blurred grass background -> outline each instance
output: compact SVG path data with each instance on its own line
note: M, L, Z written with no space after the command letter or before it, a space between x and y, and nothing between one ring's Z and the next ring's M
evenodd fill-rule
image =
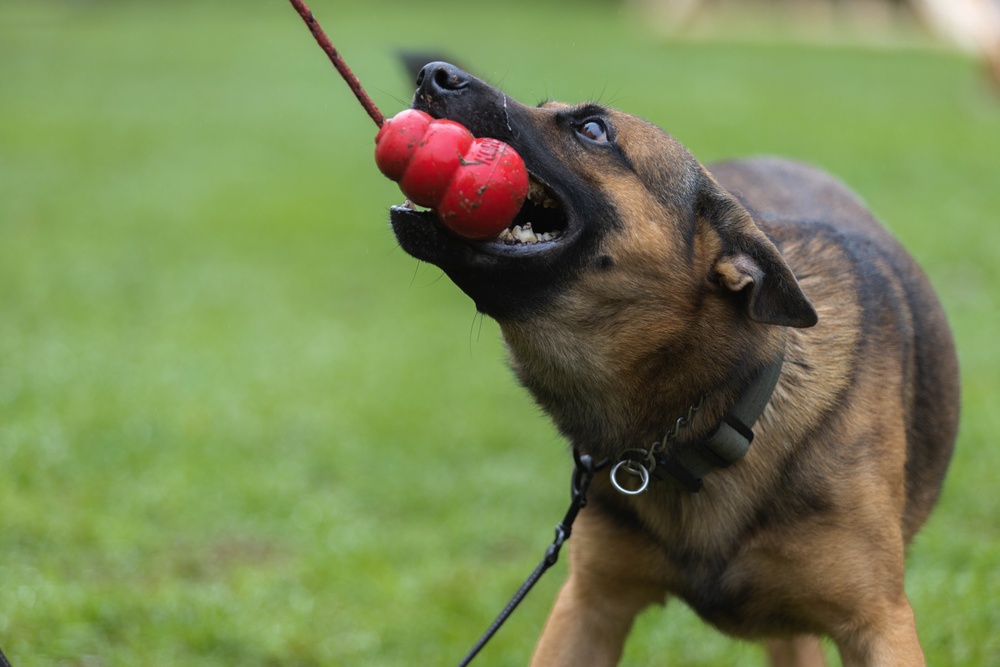
M374 128L284 0L172 2L38 0L0 4L0 644L15 666L455 664L538 560L565 506L569 464L562 443L507 372L495 323L478 319L470 302L432 267L419 265L397 249L387 226L387 209L401 195L372 165ZM838 38L819 49L782 34L748 34L738 23L699 39L663 35L646 17L616 3L353 3L313 0L320 21L387 116L405 106L412 90L393 54L400 47L440 49L524 101L600 99L665 126L704 161L760 153L785 154L823 166L849 182L915 253L938 287L956 330L964 372L964 421L957 455L938 511L911 550L908 583L929 665L1000 665L1000 502L996 493L1000 308L1000 104L974 63L909 35L889 49ZM643 614L628 646L625 665L761 665L759 648L724 639L677 603ZM525 665L566 565L545 579L478 661L485 665Z

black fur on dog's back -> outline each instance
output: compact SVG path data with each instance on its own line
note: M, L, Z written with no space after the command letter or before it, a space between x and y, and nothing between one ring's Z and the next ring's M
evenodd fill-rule
M898 352L905 359L905 372L900 390L904 393L907 409L907 455L906 459L907 505L904 526L907 542L921 526L936 501L952 455L958 427L958 400L934 400L938 396L957 396L959 392L958 368L953 339L944 313L923 270L872 215L859 198L840 181L819 170L775 157L715 164L709 168L718 181L740 200L772 237L804 236L843 246L859 277L858 301L865 305L862 342L877 347L878 327L888 325L887 318L893 318L893 339L907 341ZM894 300L890 308L885 308L888 299Z

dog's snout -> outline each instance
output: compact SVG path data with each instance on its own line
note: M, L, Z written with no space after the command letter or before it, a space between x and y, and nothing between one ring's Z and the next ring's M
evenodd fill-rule
M502 93L459 67L445 61L434 61L423 66L416 79L416 88L411 107L424 112L435 118L448 119L463 124L475 137L491 137L511 144L513 128L518 121L512 119L512 110L518 105Z
M416 82L419 92L426 94L439 95L457 92L469 86L472 78L469 74L457 67L445 62L433 62L424 66L418 75Z

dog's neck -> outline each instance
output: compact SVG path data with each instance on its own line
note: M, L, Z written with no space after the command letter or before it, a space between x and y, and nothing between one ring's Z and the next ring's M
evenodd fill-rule
M700 408L705 397L692 407L687 414L676 421L674 427L658 442L645 449L632 454L630 458L622 458L616 469L626 466L631 472L645 478L642 489L646 486L651 472L656 471L656 477L688 492L698 492L703 486L703 477L714 470L728 467L742 460L747 453L755 437L754 427L770 401L782 372L785 353L783 348L774 360L753 372L753 379L740 393L735 403L730 406L709 434L699 438L692 438L680 431L693 420L694 412ZM637 491L627 490L613 473L612 480L621 493L633 496Z
M535 321L530 327L501 324L513 367L520 380L573 446L595 456L617 460L627 450L646 447L663 437L679 417L686 415L693 404L702 402L685 430L691 438L705 437L718 427L724 416L751 390L761 371L780 357L786 334L784 327L755 327L752 345L740 344L747 337L733 336L731 349L704 350L696 344L687 349L656 350L644 358L630 358L620 350L599 349L566 341Z

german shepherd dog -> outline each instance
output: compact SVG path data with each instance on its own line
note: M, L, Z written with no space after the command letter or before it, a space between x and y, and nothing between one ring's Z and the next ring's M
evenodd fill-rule
M823 665L819 637L832 637L845 665L924 665L913 613L904 591L904 551L935 505L954 445L958 421L959 379L953 340L941 307L921 269L843 184L816 169L775 158L735 161L704 167L668 133L641 119L598 104L526 106L452 65L435 61L421 70L412 107L465 124L475 135L498 138L516 148L529 170L532 190L510 229L492 241L467 241L446 232L431 213L406 204L391 209L393 231L405 252L441 268L482 312L498 320L516 375L577 451L611 462L595 477L570 548L570 571L536 647L532 666L615 665L636 615L646 607L679 596L707 622L734 637L765 641L772 665Z

